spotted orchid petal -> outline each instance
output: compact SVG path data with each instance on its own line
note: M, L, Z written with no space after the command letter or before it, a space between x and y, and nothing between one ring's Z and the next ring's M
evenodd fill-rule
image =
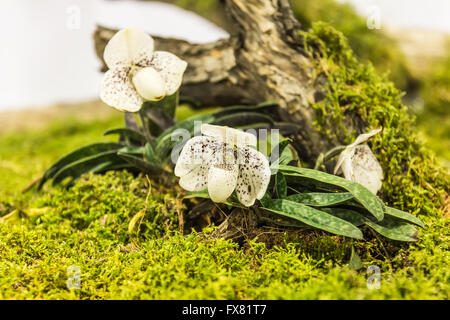
M257 146L257 140L255 135L237 129L231 128L225 126L221 126L206 124L202 124L201 129L201 133L204 135L209 136L221 141L238 146L244 147L248 145L253 146Z
M264 195L270 181L271 172L268 160L262 153L249 147L238 148L238 154L239 172L236 190L237 196L240 202L246 206L249 206L253 205L256 199L261 199Z
M239 168L237 164L220 164L211 166L208 175L208 192L212 201L217 202L222 202L226 200L232 193L236 187L237 180L239 171L238 170Z
M180 178L180 186L189 191L199 191L205 189L208 185L209 171L212 166L223 162L224 154L224 144L218 143L209 137L203 136L198 136L191 139L186 143L181 152L178 159L173 173Z
M106 46L104 52L104 60L109 69L113 69L126 66L129 67L133 65L147 67L153 56L154 44L152 37L143 31L137 28L127 28L119 31L112 37Z
M342 172L345 175L343 176L349 179L347 180L354 180L350 177L353 177L353 172L352 163L351 159L352 159L355 152L355 149L350 149L352 150L347 150L347 152L342 152L341 156L339 157L339 161L341 162L339 167L341 168Z
M367 133L359 135L352 144L348 145L340 155L334 169L334 174L336 174L339 169L343 164L343 163L346 158L350 158L353 156L355 148L360 144L367 141L369 138L378 133L383 129L381 128L377 128L379 129L374 129Z
M142 97L139 95L130 81L128 75L128 69L125 67L110 70L106 72L100 86L100 97L102 101L106 103L106 104L122 111L135 112L141 108L143 101Z
M201 164L191 168L189 172L181 177L179 183L182 188L188 191L200 191L205 189L208 185L208 175L210 166Z
M175 93L179 88L181 86L183 75L187 67L187 62L179 58L175 55L171 53L163 51L155 51L153 55L152 59L149 65L158 71L164 81L166 91L164 95L171 95Z
M334 169L334 174L338 174L337 173L340 168L344 171L344 161L352 157L355 151L355 148L350 148L346 147L341 153L339 156L338 160ZM351 167L349 168L345 168L346 170L350 170L351 173Z

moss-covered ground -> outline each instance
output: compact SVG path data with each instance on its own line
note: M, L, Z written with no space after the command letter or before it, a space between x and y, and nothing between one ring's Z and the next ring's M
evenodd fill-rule
M373 66L359 64L350 48L354 48L357 58L372 62L379 74L390 70L390 77L401 89L409 89L411 82L410 75L394 41L380 32L367 32L364 19L356 16L350 7L327 0L318 3L293 1L297 15L305 27L314 26L313 30L305 34L305 46L316 59L315 73L328 79L324 86L327 96L313 105L317 111L316 127L327 137L334 135L347 144L357 133L347 131L341 121L345 112L353 112L372 127L384 126L383 135L374 137L372 147L385 171L385 179L381 197L389 204L416 214L425 224L415 243L405 244L388 241L373 235L360 242L321 232L305 231L305 236L294 239L281 237L275 246L266 245L257 238L240 247L230 240L213 239L207 235L215 228L211 226L201 232L180 231L179 216L183 209L176 190L164 190L150 177L136 176L124 171L83 177L69 190L48 187L39 195L21 192L60 156L87 143L110 140L116 137L100 137L104 131L122 124L121 113L99 113L94 117L75 117L67 114L49 121L44 119L39 128L7 132L0 130L0 299L450 299L449 223L450 211L449 176L435 160L431 147L448 166L448 59L444 60L424 83L421 89L426 112L418 116L420 127L428 137L428 143L424 142L394 85L375 72ZM66 281L71 278L70 266L80 267L81 289L68 289ZM187 6L194 2L199 11L210 10L217 0L179 0L178 4ZM362 268L356 271L348 267L352 246L362 259ZM380 272L380 289L372 289L366 284L377 275L367 271L378 266ZM350 46L341 34L323 24L313 24L318 19L328 21L347 36Z
M0 216L9 221L0 223L0 298L5 299L349 299L448 299L450 290L449 247L450 237L447 216L422 216L426 226L422 231L417 242L409 245L389 242L375 238L369 241L352 241L322 233L299 239L280 241L277 246L269 247L255 239L242 248L230 240L212 239L207 236L213 226L202 233L179 233L176 191L163 192L156 183L141 176L135 177L126 172L111 172L105 175L84 176L72 189L48 188L36 197L29 193L23 194L21 190L53 161L73 148L101 139L102 131L122 124L121 115L113 115L100 120L80 121L68 117L50 122L45 129L10 133L0 136ZM66 283L71 275L69 266L79 266L81 273L81 288L69 290ZM367 282L374 273L366 273L370 264L380 267L380 289L368 289ZM363 260L363 267L357 271L348 268L350 252L352 244ZM22 215L4 216L17 208L31 214L36 213L29 208L44 208L38 215L16 220Z

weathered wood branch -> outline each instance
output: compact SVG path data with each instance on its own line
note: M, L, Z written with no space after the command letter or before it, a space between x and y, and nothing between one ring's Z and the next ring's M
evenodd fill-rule
M311 58L304 52L301 38L297 32L302 29L294 15L288 0L223 0L223 5L231 23L230 38L207 44L191 44L182 40L155 37L155 49L170 51L187 61L189 65L184 77L181 94L189 96L207 106L223 106L239 103L258 103L269 100L279 102L281 109L280 116L283 120L297 122L302 128L295 138L294 143L304 161L314 161L320 152L330 149L334 143L322 138L312 124L315 114L314 109L310 106L320 94L317 83L311 78L312 64ZM105 45L116 31L99 27L94 36L97 53L101 59Z

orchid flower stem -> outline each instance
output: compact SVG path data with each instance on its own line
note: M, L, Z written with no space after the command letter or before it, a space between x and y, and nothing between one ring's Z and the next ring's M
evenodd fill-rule
M325 162L341 153L346 147L341 145L342 146L337 146L331 149L324 154L322 152L317 159L314 168L315 170L319 170L321 167Z
M141 110L139 112L140 120L141 118L142 126L144 131L144 135L148 143L153 147L154 147L154 145L152 137L151 137L148 125L148 123L144 115L144 110L142 107Z

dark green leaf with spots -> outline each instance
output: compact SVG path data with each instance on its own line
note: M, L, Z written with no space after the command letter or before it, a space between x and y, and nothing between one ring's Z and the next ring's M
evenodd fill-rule
M365 218L365 224L367 225L385 237L393 240L402 241L417 241L418 232L416 228L410 224L406 223L407 222L397 220L390 217L386 217L380 222L374 222L367 218Z
M350 223L327 213L299 203L283 199L277 199L273 200L270 200L264 208L279 215L294 219L311 226L317 228L336 234L358 239L363 239L362 232L357 227Z
M411 214L391 207L385 206L385 214L390 216L394 217L407 221L411 222L422 227L424 226L423 222Z
M384 210L382 201L378 199L378 197L372 193L366 188L359 184L334 175L329 174L316 170L303 168L299 168L291 166L284 166L284 165L279 168L282 173L286 175L296 175L305 179L316 181L323 184L327 184L339 187L351 193L357 201L361 204L379 221L383 220L384 214Z
M279 173L277 173L276 178L276 189L277 197L280 199L282 199L286 197L287 195L287 185L286 180L283 174Z
M356 211L345 208L320 208L320 210L330 214L336 217L344 220L349 222L358 227L364 224L365 223L364 216L358 212Z
M341 193L300 193L291 195L286 199L296 202L311 206L322 207L331 206L341 204L353 198L352 194L348 192Z

